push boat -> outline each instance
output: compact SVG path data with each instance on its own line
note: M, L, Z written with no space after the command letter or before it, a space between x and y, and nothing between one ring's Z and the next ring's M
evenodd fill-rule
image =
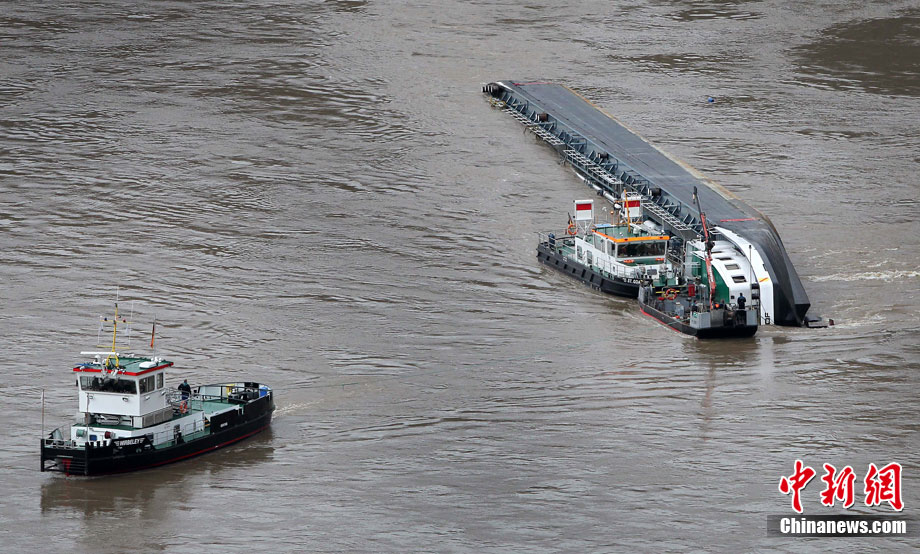
M259 433L269 427L275 406L272 389L268 385L250 381L213 384L180 389L167 386L166 372L174 363L157 356L147 357L117 352L115 345L119 320L116 304L116 317L112 320L112 350L80 353L93 358L74 367L79 398L79 410L74 423L56 429L41 439L41 470L86 476L120 473L150 468L186 459L228 446Z
M744 252L732 242L724 239L721 233L711 228L701 207L697 190L693 190L693 200L701 217L702 240L686 241L683 252L683 265L678 269L678 285L662 292L655 289L650 282L641 287L638 298L641 312L678 331L701 338L741 338L754 336L758 328L761 308L759 283L753 277L753 268Z
M607 223L596 223L593 199L574 201L574 221L571 217L565 231L539 233L537 256L539 261L579 280L597 290L613 295L636 298L643 283L661 288L677 284L671 263L666 258L670 237L661 233L662 229L649 220L643 219L639 198L629 194L608 216L615 215L616 219Z
M743 304L729 304L717 301L709 307L694 291L702 290L691 283L689 292L685 289L670 289L659 292L649 285L640 289L638 300L642 313L677 331L702 339L719 338L741 338L754 336L758 328L757 318L758 311Z
M741 251L728 241L716 238L707 232L705 241L693 241L686 244L683 266L678 271L679 277L675 285L663 290L648 282L639 289L638 301L642 313L677 331L703 339L716 338L740 338L753 336L758 328L761 309L759 284L751 278L752 273L750 265Z

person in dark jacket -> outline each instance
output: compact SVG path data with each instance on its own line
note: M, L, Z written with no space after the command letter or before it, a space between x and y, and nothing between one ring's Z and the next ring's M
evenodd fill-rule
M191 388L186 379L184 379L182 383L178 386L178 390L182 393L182 399L184 400L188 399L191 393Z
M746 300L743 294L744 293L739 293L737 300L738 309L743 310L745 309Z

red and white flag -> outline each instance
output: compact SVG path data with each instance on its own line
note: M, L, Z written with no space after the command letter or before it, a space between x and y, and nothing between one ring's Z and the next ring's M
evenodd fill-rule
M593 221L594 218L593 213L593 200L580 200L574 202L575 210L575 221Z

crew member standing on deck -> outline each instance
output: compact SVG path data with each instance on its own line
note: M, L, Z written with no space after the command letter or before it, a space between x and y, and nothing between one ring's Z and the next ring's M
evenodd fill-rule
M178 390L182 393L182 399L187 400L191 393L191 388L186 379L184 379L182 383L178 386Z
M739 293L739 295L737 301L738 309L740 310L744 310L745 308L746 300L743 294L744 293Z

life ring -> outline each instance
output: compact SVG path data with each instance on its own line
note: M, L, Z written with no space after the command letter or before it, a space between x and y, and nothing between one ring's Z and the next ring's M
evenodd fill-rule
M180 403L179 407L180 413L185 414L188 412L188 405L187 400L182 400Z
M573 236L577 234L577 229L575 224L573 223L569 223L566 230L567 234Z
M662 295L660 298L663 299L672 300L676 299L677 296L679 292L677 289L667 289Z

